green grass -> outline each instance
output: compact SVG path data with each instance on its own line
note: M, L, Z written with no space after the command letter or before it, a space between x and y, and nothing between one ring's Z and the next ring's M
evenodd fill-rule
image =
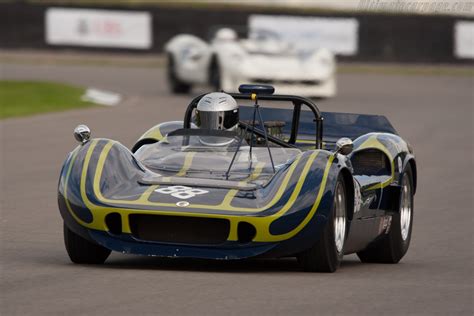
M76 108L81 108L93 106L93 103L81 101L81 97L84 92L83 88L73 86L64 84L50 82L32 81L0 81L0 119L4 118L24 116L41 113L60 111Z

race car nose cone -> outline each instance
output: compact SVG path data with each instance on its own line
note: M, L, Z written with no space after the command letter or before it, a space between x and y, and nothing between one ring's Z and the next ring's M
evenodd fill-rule
M78 125L74 130L74 136L77 141L83 144L87 143L89 141L91 134L91 132L88 126L81 124L82 125Z

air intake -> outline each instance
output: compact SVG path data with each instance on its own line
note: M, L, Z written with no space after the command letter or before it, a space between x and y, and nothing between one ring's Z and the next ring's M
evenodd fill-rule
M105 223L107 227L109 232L113 234L118 235L122 233L122 224L121 215L117 213L109 213L105 218Z
M129 218L132 234L135 238L147 241L187 244L220 244L226 242L230 229L230 222L224 219L206 218L179 216L149 215L138 214L132 214Z
M256 235L256 231L255 227L251 224L246 222L240 222L238 225L238 241L241 243L248 243L252 241Z

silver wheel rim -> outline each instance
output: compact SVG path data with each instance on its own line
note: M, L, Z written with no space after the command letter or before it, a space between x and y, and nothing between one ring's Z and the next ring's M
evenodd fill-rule
M334 204L335 202L334 226L334 230L335 234L334 234L336 249L338 253L341 253L343 248L345 238L346 224L346 206L344 193L344 189L341 183L338 183L336 188L335 195L335 199Z
M403 177L403 180L401 196L400 216L401 234L402 240L405 241L407 240L409 233L410 226L411 220L412 207L411 202L411 188L408 176L406 173Z

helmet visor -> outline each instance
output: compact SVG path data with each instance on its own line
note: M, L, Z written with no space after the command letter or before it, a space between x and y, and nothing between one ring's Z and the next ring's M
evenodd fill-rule
M226 130L232 128L239 123L239 112L237 108L233 110L225 111L196 111L196 115L195 120L198 127L203 129L220 130Z

